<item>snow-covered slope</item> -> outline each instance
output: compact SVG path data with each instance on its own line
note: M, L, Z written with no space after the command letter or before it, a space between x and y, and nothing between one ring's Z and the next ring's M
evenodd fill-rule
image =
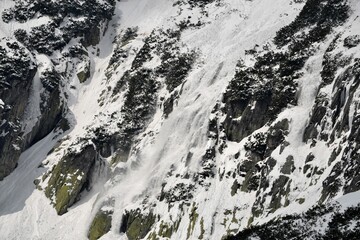
M1 172L0 193L0 239L245 239L253 237L262 239L297 238L328 238L334 236L354 237L359 230L358 208L359 198L359 84L360 4L355 0L252 0L166 0L90 1L1 0L2 19L0 25L0 53L4 60L0 60L0 93L0 166L7 171ZM25 84L21 91L15 91L17 82Z

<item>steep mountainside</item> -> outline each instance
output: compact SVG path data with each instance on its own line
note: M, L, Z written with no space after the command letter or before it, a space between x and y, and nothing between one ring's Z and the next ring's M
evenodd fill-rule
M0 239L268 239L357 239L360 233L360 6L356 0L129 0L0 0Z

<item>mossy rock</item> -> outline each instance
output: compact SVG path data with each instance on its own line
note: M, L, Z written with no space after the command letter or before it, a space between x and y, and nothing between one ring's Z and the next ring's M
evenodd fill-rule
M90 73L88 71L82 70L84 71L79 71L81 72L77 73L78 80L79 78L80 83L84 83L90 76Z
M181 216L180 218L173 222L173 221L170 223L162 221L161 221L158 232L154 231L151 233L149 235L147 239L150 240L156 240L165 238L166 239L171 239L172 235L178 230L181 220Z
M98 239L108 232L109 232L111 228L112 217L112 213L113 212L100 210L96 215L92 222L89 230L88 235L89 240L94 240Z
M199 239L204 239L204 235L205 231L204 226L204 220L205 219L201 218L200 223L201 232L198 238Z
M79 198L81 191L88 187L89 183L89 178L91 174L91 169L95 162L96 158L96 151L92 145L88 145L79 153L71 153L63 157L57 165L53 169L48 184L45 189L45 194L52 202L58 214L61 215L67 212L68 208L74 204Z
M87 79L89 79L91 74L90 71L90 63L91 62L87 61L80 71L77 74L77 76L80 82L80 83L84 83Z
M127 236L129 240L134 240L143 239L150 231L152 226L153 226L157 219L156 214L155 216L152 212L145 214L143 214L140 209L135 209L137 210L126 211L122 218L122 223L120 228L120 232L122 233L126 233Z
M187 239L189 239L191 235L192 235L196 224L199 216L200 215L196 212L197 208L194 203L192 207L191 212L189 216L189 220L190 220L187 230Z
M170 226L162 221L160 225L160 229L159 230L158 235L165 238L171 238L172 234L173 234L174 228L173 226Z

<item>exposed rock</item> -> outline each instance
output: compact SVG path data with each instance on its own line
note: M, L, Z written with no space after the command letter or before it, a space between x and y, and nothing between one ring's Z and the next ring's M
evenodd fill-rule
M111 227L112 216L112 212L110 211L99 210L99 211L95 216L95 217L92 222L89 230L88 235L89 240L96 240L100 238L105 234L110 231Z
M302 214L289 215L272 220L265 224L254 226L244 230L233 236L225 237L226 240L275 239L298 239L303 238L308 239L324 239L328 240L333 239L342 239L346 238L355 240L360 232L359 221L360 223L359 216L360 206L354 206L342 211L335 205L335 206L318 205ZM319 227L325 230L323 231L318 231Z
M301 76L300 69L304 66L305 62L312 54L312 45L323 40L331 31L333 27L341 24L347 19L349 7L341 1L335 0L330 1L318 0L309 0L295 20L289 25L284 27L279 31L274 39L274 43L279 47L288 46L287 50L275 52L267 49L263 54L256 56L255 66L249 67L245 66L242 62L238 64L234 78L230 83L224 96L226 118L224 124L226 134L229 140L238 142L251 133L273 119L285 107L289 104L296 104L296 79ZM311 29L306 33L294 34L299 32L303 29L311 26ZM331 12L338 12L338 14L331 14Z
M100 41L100 37L101 33L100 30L100 26L92 26L88 31L84 33L84 37L82 41L82 43L84 46L85 47L93 46L97 45Z
M292 157L291 155L287 157L286 160L285 164L282 167L280 172L284 174L290 174L295 170L294 161L293 155Z
M21 46L17 43L12 41L7 41L7 48L0 47L0 99L2 99L3 104L0 108L0 133L0 180L10 174L17 165L18 159L23 148L23 142L21 129L22 125L20 121L22 118L26 109L33 79L36 73L37 69L34 63L32 62L30 54Z
M360 190L360 132L360 115L357 111L352 123L352 127L350 133L348 146L344 150L344 152L341 160L346 167L344 168L345 172L344 173L345 183L344 192L347 193L358 191Z
M284 203L285 206L289 205L289 201L287 198L290 191L290 187L291 181L288 176L280 175L280 177L274 182L270 193L271 194L271 198L270 207L272 212L274 212L278 209L283 206L282 202L284 197L285 200Z
M130 151L133 138L147 125L155 110L156 102L156 93L158 86L151 70L142 68L138 70L126 80L128 85L128 90L125 96L125 100L124 105L121 111L123 115L123 121L118 125L122 134L118 135L117 141L115 162L120 161L126 161L128 155Z
M199 216L200 215L196 212L197 208L195 205L195 203L193 203L189 216L190 221L187 229L187 239L188 239L193 235L194 229L195 226Z
M344 46L348 48L352 48L357 46L360 42L360 36L358 35L354 35L352 36L348 36L348 37L344 39Z
M245 137L264 125L267 121L266 117L263 113L267 111L268 105L268 101L258 101L254 103L256 107L248 106L242 111L243 103L240 102L238 110L236 107L231 107L224 124L227 136L230 141L235 141L239 142ZM236 118L239 116L237 112L241 113L241 117Z
M322 105L321 106L319 102L319 105L315 106L309 123L305 129L303 136L303 141L306 142L310 139L316 139L319 133L317 129L317 126L320 125L322 118L325 116L326 112L326 107Z
M145 62L149 61L153 58L151 54L152 49L153 51L154 46L151 44L154 40L152 36L148 36L144 41L144 44L135 57L134 61L132 63L131 70L136 70L141 68Z
M124 33L117 36L116 36L114 44L115 44L115 48L112 55L108 66L106 70L106 75L109 80L113 74L114 71L129 57L129 53L131 49L131 47L126 46L138 36L137 30L139 28L135 27L133 28L127 28ZM119 92L121 86L117 86L122 84L121 80L119 80L119 81L115 88L120 88L117 90L114 89L114 95Z
M309 154L308 154L307 158L306 156L305 164L311 162L315 159L315 156L311 153Z
M67 212L68 208L72 206L79 198L80 193L85 189L89 187L89 180L92 174L91 170L97 158L97 153L92 145L85 146L80 153L70 153L63 157L61 161L51 170L51 176L47 184L45 191L46 196L51 200L58 214L61 215Z
M215 1L218 1L216 0L185 0L181 1L178 1L177 4L185 4L185 3L189 4L192 8L194 7L198 7L202 8L206 6L206 5L211 3Z
M160 236L166 238L171 238L172 234L177 231L178 225L176 227L176 222L174 226L169 226L163 222L161 222L160 227L158 234Z
M121 37L121 45L123 46L127 44L132 40L136 38L138 35L138 27L134 27L132 28L127 28L124 33Z
M1 60L0 64L5 77L1 81L0 98L6 104L0 111L0 118L7 121L1 124L0 130L6 134L6 139L0 138L0 149L4 149L0 157L0 161L3 166L0 171L0 181L15 168L20 153L44 137L56 128L69 129L63 117L66 109L63 99L61 87L62 76L53 69L41 73L41 82L45 90L41 94L41 104L40 108L41 114L31 130L26 136L22 136L23 116L29 101L29 97L32 81L37 71L35 64L31 60L31 55L20 45L13 41L7 40L7 49L1 47ZM111 18L114 7L114 1L87 1L83 3L79 1L69 2L65 0L54 2L40 0L34 1L20 0L15 2L14 6L4 11L2 17L5 22L15 21L23 23L31 19L45 16L49 17L49 22L35 26L26 31L22 29L15 29L14 34L15 38L26 46L30 51L50 55L55 51L60 50L73 39L85 35L84 44L96 45L100 38L100 25ZM84 81L89 75L89 71L79 72L80 81ZM83 17L83 21L73 20L80 17Z
M192 184L178 183L177 185L170 189L166 188L166 184L164 185L159 198L160 201L164 201L164 200L168 203L184 202L188 202L193 198L193 194L192 193L194 189L194 185Z
M244 147L245 147L245 151L246 150L252 154L250 157L250 159L257 161L264 159L265 154L267 146L267 144L268 134L260 132L261 133L256 133L250 136Z
M238 188L239 190L241 186L237 181L238 180L235 180L231 188L231 196L234 196L237 192Z
M270 156L271 153L279 146L284 142L285 138L285 137L288 133L289 129L289 121L288 119L284 119L280 121L279 121L269 128L267 136L265 156Z
M63 118L67 109L63 104L63 100L61 96L61 91L60 87L61 83L61 75L51 68L51 70L43 72L40 79L42 83L45 90L41 95L41 103L40 107L41 115L39 121L35 125L29 134L25 136L26 140L26 148L34 144L43 138L47 135L57 127L60 127L59 123L64 123L68 121Z
M328 199L329 198L333 198L337 193L340 189L341 185L340 181L338 178L342 173L343 164L341 162L337 162L334 166L331 171L331 173L323 182L322 196L321 197L319 201L321 203Z
M175 55L172 53L164 53L162 56L162 63L157 70L160 75L165 77L165 82L167 86L167 89L171 92L182 83L187 76L193 65L195 60L195 56L196 56L194 52L188 54L184 54L176 53L179 55Z
M129 240L137 240L142 239L150 232L151 228L156 221L157 221L157 217L151 212L147 214L146 215L142 213L140 209L136 209L136 210L125 211L124 215L123 215L120 228L120 232L122 233L126 233L127 236Z
M26 30L17 29L13 35L23 44L8 43L10 49L28 47L39 64L41 114L30 133L25 136L21 134L22 123L19 117L26 107L21 106L15 111L10 101L1 95L3 90L13 86L17 95L23 93L0 76L0 148L6 158L17 156L27 147L37 142L52 131L69 129L71 123L64 118L68 99L75 116L71 124L84 120L66 137L59 140L59 134L51 140L59 141L43 162L35 164L40 172L53 163L53 168L33 182L38 190L43 189L60 216L65 213L91 188L97 167L106 161L112 163L110 172L99 177L110 178L99 192L94 204L89 207L97 211L87 233L90 239L99 239L110 231L112 221L120 225L119 234L128 239L159 239L166 238L209 239L236 234L233 238L288 239L308 238L325 239L348 237L356 238L360 228L357 207L348 211L321 205L302 214L281 215L300 204L303 211L315 202L326 203L334 197L360 190L360 120L359 109L360 61L356 50L359 45L358 35L347 37L355 29L350 21L343 27L337 27L345 22L349 13L347 0L293 0L280 8L270 10L280 14L281 21L276 17L266 16L268 29L260 27L253 40L263 42L280 25L294 18L286 14L302 10L294 21L278 31L272 42L245 50L246 61L240 60L233 77L223 94L226 82L217 81L217 76L227 80L233 63L237 39L244 42L243 35L225 30L232 41L206 38L217 34L212 31L232 19L243 19L245 25L240 25L243 32L251 32L252 20L258 17L251 12L266 1L246 1L237 5L219 0L180 0L163 7L166 18L159 17L154 23L155 29L145 28L139 19L139 27L123 29L121 21L131 24L128 13L118 15L106 26L113 13L115 0L61 0L57 1L35 0L15 0L15 5L3 13L3 20L17 27L28 21L40 23ZM6 62L4 73L16 78L24 71L35 70L24 61ZM108 26L112 32L106 36L106 43L115 33L114 49L97 45ZM77 77L82 84L90 77L90 68L100 78L87 82L88 87L78 89ZM100 202L113 197L116 204L109 208L98 208ZM298 99L304 100L304 93L311 95L310 100L316 95L315 103L308 102L296 107ZM57 227L62 219L73 218L73 213L53 219ZM43 228L48 216L44 213L36 224ZM179 129L175 118L180 110L184 113ZM93 98L90 112L81 100ZM198 52L187 49L187 42L193 40ZM156 6L146 10L146 18L158 10ZM23 64L13 75L9 65ZM127 183L139 177L140 188ZM306 90L319 85L319 89L299 92L298 83ZM3 133L10 141L1 146ZM125 9L136 6L136 2L123 5ZM104 64L108 59L111 50L113 53L105 70ZM66 154L65 146L77 150ZM193 74L197 53L200 58ZM114 219L121 209L122 219ZM74 211L87 211L87 205ZM136 9L136 13L144 13L141 7ZM162 29L163 24L172 29ZM239 25L229 25L236 30ZM203 34L204 39L194 39ZM67 236L79 234L71 232ZM200 41L206 42L205 48Z
M101 25L112 17L114 9L114 1L110 0L100 1L75 1L71 2L64 0L54 2L50 2L43 0L30 1L26 0L20 0L15 2L15 6L5 11L3 15L3 21L8 22L14 20L19 22L23 22L32 19L36 16L48 16L52 20L48 23L33 27L29 34L23 29L17 29L15 32L15 37L26 46L30 49L34 49L41 53L51 55L54 51L62 49L72 38L83 37L82 42L85 47L93 46L99 43L100 37L100 29ZM63 21L67 19L69 21ZM80 20L78 19L84 17Z
M177 91L174 91L174 93L170 95L170 97L165 100L163 104L164 108L164 115L166 119L173 110L174 105L175 101L179 96Z
M79 78L80 83L84 83L90 76L91 75L90 70L90 64L86 64L88 65L85 65L83 69L79 72L77 74L78 80Z

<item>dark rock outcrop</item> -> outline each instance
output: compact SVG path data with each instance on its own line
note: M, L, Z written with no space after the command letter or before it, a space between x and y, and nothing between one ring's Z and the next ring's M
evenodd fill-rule
M230 83L224 96L226 118L224 123L225 131L229 140L239 142L245 137L261 127L265 124L272 121L288 104L297 104L296 98L297 86L296 80L302 75L300 71L303 67L306 61L314 52L313 45L325 39L326 36L330 34L333 28L343 23L348 17L349 8L344 1L336 0L309 0L295 20L292 23L278 31L274 39L274 43L282 50L276 52L269 49L260 53L256 53L256 61L253 67L247 67L241 62L238 64L234 78ZM301 31L307 27L311 29L306 33ZM306 130L310 133L306 135L312 135L311 130Z
M28 31L21 29L14 29L14 37L24 45L11 40L1 39L6 42L6 47L0 47L0 100L5 103L0 105L0 151L0 181L9 174L16 166L20 153L40 140L55 129L61 129L64 133L70 126L64 118L67 109L62 90L64 79L68 73L60 73L51 67L43 72L39 72L40 79L44 89L41 94L40 110L41 114L33 127L24 135L22 129L26 124L23 119L26 108L35 106L28 106L31 87L37 68L32 59L34 59L30 51L34 54L41 53L51 56L54 51L61 51L73 39L78 39L74 46L69 46L69 53L65 52L63 56L80 58L87 54L82 47L75 48L81 43L86 47L98 44L101 36L100 29L112 17L115 2L111 0L101 1L92 0L88 1L73 1L63 0L54 2L41 0L32 1L26 0L15 1L15 6L3 11L2 18L5 23L9 23L13 21L24 23L35 18L49 17L49 21L41 25L35 26ZM88 68L78 74L80 81L84 81L91 75ZM58 60L53 59L52 63L56 65Z
M61 122L68 121L63 118L67 110L63 103L63 100L61 96L61 85L62 77L55 70L51 69L42 73L42 75L40 78L42 84L45 90L41 95L41 99L40 108L41 115L39 120L28 135L25 136L26 140L25 147L29 147L37 142L43 138L56 128L61 126ZM69 127L66 127L63 131L67 131Z
M10 174L17 164L17 162L23 147L22 130L22 125L21 121L27 106L33 79L36 73L37 69L31 59L31 55L21 46L17 43L12 41L7 41L7 48L0 47L0 99L4 104L0 106L0 181L9 174Z
M151 212L147 214L143 214L140 209L135 209L137 210L126 211L122 218L120 229L121 234L122 233L126 233L127 236L129 240L133 240L142 239L149 233L153 224L157 221L157 217Z
M334 239L357 239L360 232L359 217L360 205L347 208L345 211L341 211L336 205L332 205L328 206L324 205L318 205L302 214L297 214L284 216L277 219L272 220L265 224L254 226L244 230L235 235L226 237L225 240L238 240L261 239L323 239L327 240ZM318 231L319 227L325 230L323 231Z
M111 0L101 1L92 0L83 2L81 1L72 1L64 0L53 2L42 0L31 1L27 0L16 1L15 6L9 9L5 10L2 16L4 22L16 21L21 22L25 22L35 17L47 16L51 18L50 22L39 26L33 27L29 33L22 29L17 29L14 36L28 48L45 54L50 55L57 50L61 50L70 40L78 37L82 37L82 43L85 47L97 45L100 40L100 25L110 20L113 14L115 2ZM75 18L82 17L81 21ZM68 18L66 22L64 20Z

